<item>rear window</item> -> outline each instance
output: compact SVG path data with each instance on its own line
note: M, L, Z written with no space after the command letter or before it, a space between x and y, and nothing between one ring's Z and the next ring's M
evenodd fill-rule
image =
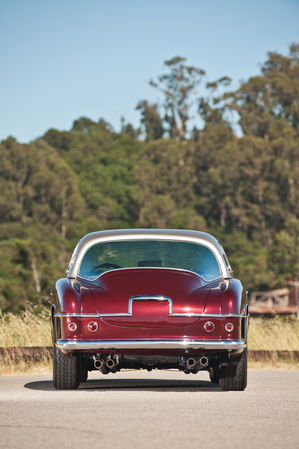
M85 255L82 262L79 275L84 278L95 279L106 271L127 268L143 268L147 267L164 268L173 268L191 271L196 273L206 280L214 279L220 276L220 271L218 263L214 254L209 248L200 244L190 242L186 242L155 240L136 240L132 241L103 242L95 245L88 250Z

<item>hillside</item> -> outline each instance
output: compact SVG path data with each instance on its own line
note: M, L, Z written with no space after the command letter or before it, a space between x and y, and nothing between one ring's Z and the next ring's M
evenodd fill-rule
M24 307L27 300L37 303L45 303L56 279L63 276L71 253L78 239L87 233L97 230L121 228L176 228L202 230L212 233L220 239L227 252L236 277L240 277L251 291L285 286L289 277L299 274L299 46L292 45L289 57L272 53L264 64L260 75L243 83L237 91L216 95L219 85L229 85L229 77L207 85L213 96L198 99L198 111L205 122L203 129L187 130L189 97L182 98L182 80L170 99L165 89L165 106L161 108L143 101L138 104L141 114L141 128L137 130L123 122L122 131L118 134L102 118L97 123L83 117L76 119L70 131L49 130L39 139L28 144L21 144L11 137L0 143L0 306L3 311L17 312ZM174 59L168 66L173 77L185 74L184 58ZM233 125L228 119L231 112L237 115L243 136L236 136ZM205 73L188 71L194 76L201 76Z

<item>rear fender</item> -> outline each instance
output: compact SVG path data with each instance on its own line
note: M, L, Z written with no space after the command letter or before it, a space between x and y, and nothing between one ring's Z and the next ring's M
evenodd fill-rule
M238 279L233 279L221 282L215 287L210 289L206 304L205 313L209 314L234 315L245 314L245 306L247 302L247 293L242 284Z
M56 281L56 287L55 304L57 313L78 314L84 313L95 314L97 313L97 309L89 288L81 282L74 279L68 279L64 278Z
M69 279L65 278L57 281L56 286L56 290L54 298L55 302L51 310L54 310L52 323L53 331L52 333L54 341L67 338L78 338L78 339L82 338L81 320L76 317L64 317L63 314L97 314L95 303L88 287L75 279ZM69 325L72 321L77 325L77 329L73 332L69 330ZM61 316L56 316L61 314Z

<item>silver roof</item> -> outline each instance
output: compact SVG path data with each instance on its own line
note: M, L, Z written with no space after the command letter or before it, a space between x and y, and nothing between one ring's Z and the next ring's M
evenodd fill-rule
M110 241L137 240L162 240L185 241L201 244L208 247L215 255L218 261L220 268L222 277L231 277L223 257L223 249L216 238L209 234L204 232L190 230L146 229L121 229L119 230L110 230L94 232L86 235L79 242L72 257L73 261L73 265L69 267L69 272L68 277L75 277L78 275L82 260L87 250L94 245L101 242Z

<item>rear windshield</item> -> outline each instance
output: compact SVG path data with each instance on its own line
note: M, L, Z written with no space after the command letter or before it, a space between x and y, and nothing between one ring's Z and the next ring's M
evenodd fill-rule
M200 275L203 279L208 280L216 278L220 276L220 271L216 258L210 249L202 245L195 243L187 242L147 240L135 240L133 241L104 242L95 245L88 250L85 255L82 262L79 275L84 278L93 279L110 270L126 268L149 267L170 268L181 269L195 272Z

